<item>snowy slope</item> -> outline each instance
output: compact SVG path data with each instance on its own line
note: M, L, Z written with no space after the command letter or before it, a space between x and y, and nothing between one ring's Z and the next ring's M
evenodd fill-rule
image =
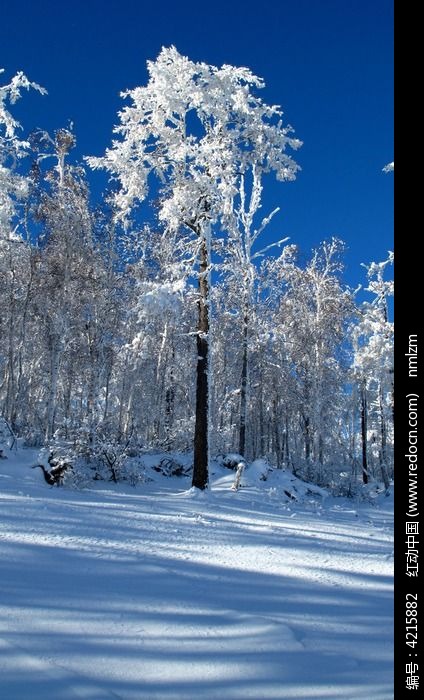
M278 487L251 477L239 492L229 490L235 475L217 471L210 494L189 491L189 480L162 477L136 488L104 485L81 492L47 487L40 471L28 469L35 461L35 452L23 450L0 463L0 697L4 700L110 700L170 700L303 699L388 700L392 697L392 498L379 497L374 505L315 496L298 503L283 501Z

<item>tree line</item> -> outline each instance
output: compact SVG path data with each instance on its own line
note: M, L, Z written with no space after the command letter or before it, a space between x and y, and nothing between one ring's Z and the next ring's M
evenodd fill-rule
M148 84L123 94L128 103L120 113L115 139L102 157L88 157L83 164L73 164L74 133L66 127L51 134L38 130L23 140L10 110L24 89L44 90L20 73L0 89L0 411L12 430L34 446L62 441L93 462L102 444L132 445L134 450L194 451L193 486L206 488L210 455L235 451L248 461L259 456L321 485L350 492L358 482L382 477L387 484L393 468L393 329L387 305L393 291L388 270L394 257L365 266L367 302L358 302L358 294L343 282L343 242L330 238L301 262L298 247L283 240L263 245L265 229L278 210L261 215L263 187L269 174L281 181L294 179L299 168L290 154L302 144L283 123L280 108L267 106L256 94L264 83L247 69L191 62L170 46L148 65ZM93 206L88 174L90 168L105 168L115 179L101 202Z

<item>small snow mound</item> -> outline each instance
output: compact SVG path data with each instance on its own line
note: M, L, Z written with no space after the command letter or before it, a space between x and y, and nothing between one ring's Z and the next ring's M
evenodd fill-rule
M273 471L273 469L268 463L265 459L255 459L248 468L248 478L253 481L267 481L269 476Z
M317 486L303 481L290 472L284 469L277 469L273 467L264 459L258 459L248 465L243 475L241 482L241 487L253 487L258 488L268 495L270 499L287 503L291 502L300 503L322 501L328 496L328 492L324 489Z
M367 484L363 483L357 496L357 501L367 501L375 505L382 505L386 506L389 504L393 504L394 500L394 484L392 480L388 489L387 490L382 482L371 482Z
M191 488L181 494L188 498L195 500L208 500L210 496L210 490L206 488L203 490L193 486Z

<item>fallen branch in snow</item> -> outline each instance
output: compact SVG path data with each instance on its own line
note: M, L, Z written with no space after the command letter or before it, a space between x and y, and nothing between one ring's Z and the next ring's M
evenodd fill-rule
M68 470L72 470L72 465L69 463L62 460L58 460L54 457L54 453L51 453L48 459L48 462L51 468L50 470L46 469L42 464L33 465L32 469L37 468L41 468L46 483L52 486L55 485L59 486L62 485L64 475Z

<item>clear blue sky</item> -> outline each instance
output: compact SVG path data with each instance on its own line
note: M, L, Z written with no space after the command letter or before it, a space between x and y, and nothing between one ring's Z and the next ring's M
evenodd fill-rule
M263 0L251 4L237 0L201 2L192 0L74 0L70 3L50 0L21 0L14 5L8 0L0 0L0 67L6 68L2 83L19 69L48 89L48 96L25 95L14 111L27 131L37 126L51 131L73 121L78 143L76 155L101 155L110 143L112 129L122 104L119 91L146 83L146 59L155 59L162 45L174 44L180 52L193 59L215 64L246 65L265 79L266 87L260 94L265 101L283 106L286 121L305 144L294 156L302 168L295 183L267 183L264 213L278 205L281 209L268 233L268 240L286 235L305 252L333 234L347 242L347 280L353 284L362 279L361 262L385 259L387 250L393 248L393 174L384 175L380 169L393 158L393 0ZM92 180L103 177L94 173Z

